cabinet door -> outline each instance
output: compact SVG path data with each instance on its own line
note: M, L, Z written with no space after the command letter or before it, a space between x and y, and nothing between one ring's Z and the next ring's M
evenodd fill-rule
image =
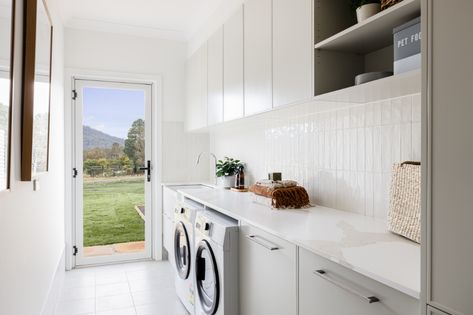
M244 98L243 75L244 64L243 63L243 8L241 7L224 25L224 121L227 121L243 117L244 113Z
M163 237L163 246L168 253L168 259L173 266L174 260L173 244L174 224L174 215L175 209L178 204L178 199L177 192L174 190L163 185L163 221L163 231L162 229Z
M296 247L292 244L246 224L242 223L240 231L240 300L241 314L250 315L295 315L297 311L296 258Z
M341 266L303 249L299 249L299 315L382 315L416 315L420 314L419 301L402 293L358 274Z
M248 0L244 5L244 64L245 98L245 116L272 109L272 0Z
M473 215L472 206L473 178L473 126L472 122L473 116L472 92L473 82L473 42L469 34L473 34L473 20L471 16L473 9L473 0L428 0L428 20L430 27L427 32L428 48L427 58L428 78L428 89L424 89L424 100L428 100L430 122L423 121L423 126L430 126L431 135L423 139L430 139L431 164L427 167L432 172L428 177L431 191L426 195L431 199L427 211L427 240L429 257L427 257L429 266L424 266L428 272L430 288L427 289L427 303L448 310L455 314L473 314L473 274L472 270L473 262Z
M223 121L223 28L221 27L208 39L208 91L208 125L214 125Z
M273 69L274 73L273 78L273 87L274 107L310 99L314 95L313 90L313 26L312 19L313 13L312 0L273 0Z

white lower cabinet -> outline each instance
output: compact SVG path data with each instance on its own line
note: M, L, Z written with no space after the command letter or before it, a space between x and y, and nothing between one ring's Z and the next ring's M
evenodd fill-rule
M303 249L299 249L299 315L416 315L420 314L419 301L400 292L368 278L312 253Z
M167 251L169 256L168 259L172 262L174 257L173 248L173 243L174 221L174 210L178 202L178 196L176 191L163 185L163 246Z
M242 315L297 315L297 285L296 250L296 246L288 242L242 222L240 230L240 303Z

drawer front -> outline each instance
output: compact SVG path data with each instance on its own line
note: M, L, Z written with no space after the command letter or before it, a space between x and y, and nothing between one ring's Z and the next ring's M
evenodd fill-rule
M242 224L240 231L240 302L241 314L248 315L297 315L297 293L296 248L294 245L248 225Z
M177 196L177 192L167 187L163 187L163 214L167 215L169 217L173 217L174 215L174 210L178 203Z
M391 288L370 279L310 252L300 248L299 253L299 303L300 315L373 315L416 315L420 314L419 301Z

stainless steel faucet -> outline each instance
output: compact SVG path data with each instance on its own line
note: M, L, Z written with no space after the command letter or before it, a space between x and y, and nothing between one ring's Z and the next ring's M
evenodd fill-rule
M211 152L208 152L209 156L213 157L214 159L214 167L216 168L217 162L217 158L215 154ZM200 153L199 154L196 163L196 165L199 165L201 157L204 153L208 153L206 152L202 152ZM214 171L214 184L217 185L217 182L216 169Z

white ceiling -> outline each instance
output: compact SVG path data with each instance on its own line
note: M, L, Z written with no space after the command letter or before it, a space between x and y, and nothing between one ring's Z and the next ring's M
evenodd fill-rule
M66 27L89 29L160 37L179 40L188 40L204 23L225 0L78 0L61 0L61 12Z

